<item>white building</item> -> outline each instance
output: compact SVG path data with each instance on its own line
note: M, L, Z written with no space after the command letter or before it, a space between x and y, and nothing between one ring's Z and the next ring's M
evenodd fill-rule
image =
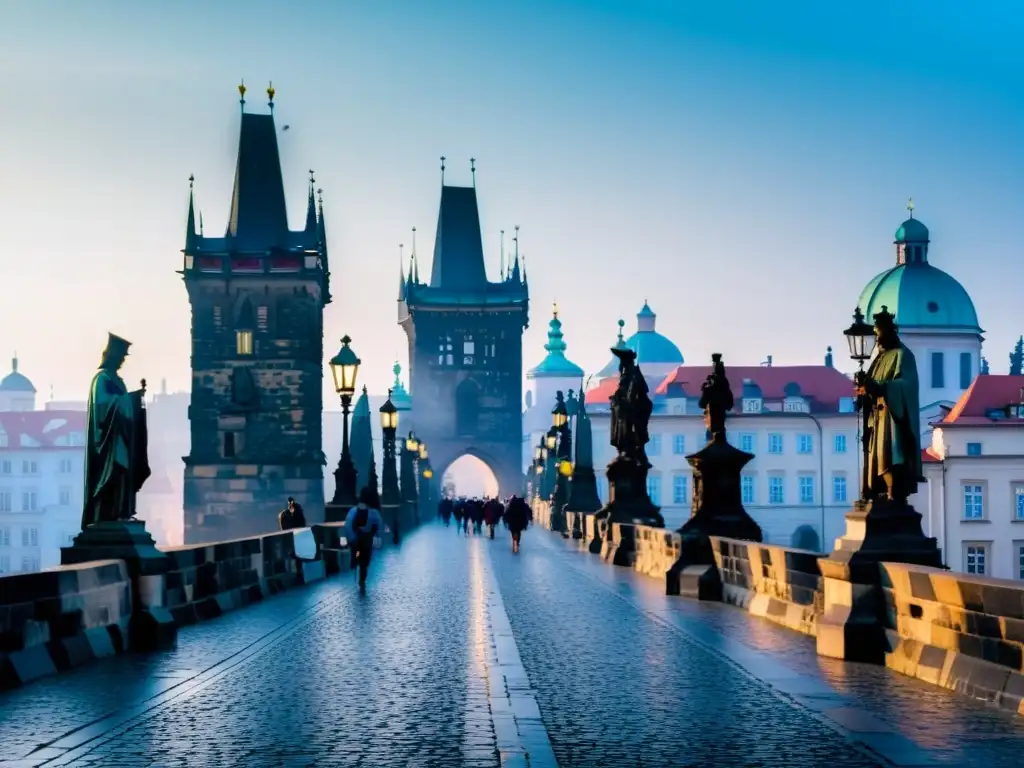
M895 265L873 277L861 293L858 304L868 321L885 306L895 317L901 340L913 352L917 362L920 385L921 422L922 442L927 444L933 422L938 420L961 396L981 370L983 333L971 298L958 281L929 262L930 233L927 227L913 216L913 207L910 203L911 216L895 232Z
M60 547L69 545L80 530L83 499L85 411L35 410L35 389L29 380L19 372L16 357L10 373L0 383L0 573L30 572L60 564Z
M858 495L858 427L850 378L832 367L831 353L822 366L725 366L736 402L727 422L728 438L733 445L756 456L745 468L742 479L742 499L745 508L762 528L767 542L815 550L830 549L833 540L845 532L845 515ZM649 426L651 437L646 449L652 466L647 482L651 500L661 508L667 528L676 529L691 515L693 481L686 455L698 451L706 442L706 427L698 403L701 385L711 371L711 366L679 366L652 390L654 409ZM610 444L610 399L618 380L609 377L585 396L592 421L596 467L599 471L599 493L604 501L608 498L607 480L599 470L613 459L616 451Z
M934 425L930 447L923 452L924 475L927 479L928 513L926 520L927 533L937 539L947 566L955 571L1011 579L1024 579L1024 376L982 375L977 377L951 410Z

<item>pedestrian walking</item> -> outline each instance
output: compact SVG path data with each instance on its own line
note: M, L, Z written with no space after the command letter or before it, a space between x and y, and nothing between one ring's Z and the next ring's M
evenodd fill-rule
M279 526L281 531L303 528L307 527L302 506L292 497L288 497L286 508L279 515Z
M384 528L380 512L372 506L375 496L370 488L364 487L360 492L358 504L350 509L346 517L345 524L346 537L353 555L352 564L353 569L358 567L359 572L358 576L360 589L365 590L368 570L376 542L377 534Z
M517 496L513 495L509 501L505 514L505 519L512 537L513 549L513 553L518 553L520 548L520 543L522 531L528 527L530 519L529 511L529 506L524 500Z

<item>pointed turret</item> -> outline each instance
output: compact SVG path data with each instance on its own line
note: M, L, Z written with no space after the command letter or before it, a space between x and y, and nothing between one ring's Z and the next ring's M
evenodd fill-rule
M372 440L366 439L370 433L370 421L371 416L367 391L364 386L363 391L353 407L350 434L350 452L357 476L357 489L368 484L370 463L372 459Z
M242 115L234 184L229 219L225 236L233 239L234 248L241 251L262 251L285 242L288 234L287 213L275 123L272 114L255 114L242 111Z
M514 282L520 282L520 265L519 242L519 225L515 225L515 234L513 238L514 250L513 265L511 275L511 280Z
M406 278L404 272L404 265L403 244L399 244L399 278L398 301L400 302L406 300Z
M430 287L457 291L462 290L483 290L487 285L476 191L474 187L443 186L442 189L431 272Z
M401 380L400 376L402 368L397 360L392 369L395 378L391 390L391 399L393 403L398 411L407 411L411 409L412 405L411 399L407 390Z
M194 176L189 176L189 203L187 219L187 226L185 246L185 251L190 254L194 252L198 246L198 240L196 230L196 220L194 206L194 193L193 189L194 183Z
M325 218L323 204L323 189L317 189L318 204L317 233L317 243L322 256L323 288L325 304L330 303L332 299L330 291L330 273Z
M562 324L559 318L558 305L554 304L553 315L549 324L548 341L544 347L548 354L539 364L527 372L527 379L542 378L556 378L579 379L583 376L583 370L565 357L566 346L561 328Z
M575 399L575 452L572 479L566 510L572 512L591 512L599 510L602 505L597 490L596 477L593 466L593 439L591 422L586 410L585 396L581 389L579 397Z
M306 235L311 235L313 242L319 242L320 227L319 229L315 193L315 184L314 171L310 170L308 197L305 230Z

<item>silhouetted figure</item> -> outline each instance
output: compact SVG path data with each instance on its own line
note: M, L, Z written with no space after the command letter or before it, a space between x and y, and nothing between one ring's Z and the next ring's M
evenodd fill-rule
M513 544L513 552L518 554L520 546L521 534L529 525L532 513L528 504L520 497L513 495L508 504L505 514L505 519L511 535Z
M445 526L449 527L454 508L454 504L450 498L446 497L439 502L439 512L440 516L443 521Z
M489 532L489 539L495 539L495 528L502 516L502 505L497 499L491 498L484 505L484 521L488 528Z
M287 500L287 506L279 515L279 526L282 531L304 528L307 526L302 506L294 498L290 497Z
M374 539L383 527L383 522L379 511L371 506L374 499L374 492L368 487L364 487L360 492L358 505L350 509L345 519L345 529L350 549L353 553L353 567L359 567L359 589L365 589L368 569L374 547Z

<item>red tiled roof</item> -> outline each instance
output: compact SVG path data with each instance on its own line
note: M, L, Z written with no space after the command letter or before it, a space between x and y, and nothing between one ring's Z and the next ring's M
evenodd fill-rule
M987 413L993 409L1003 408L1008 405L1019 404L1022 400L1021 392L1024 387L1024 375L978 375L950 411L946 415L940 423L945 424L980 424L1021 425L1022 420L1018 418L1009 418L994 420L988 417Z
M22 450L21 435L27 436L39 444L39 448L62 448L67 446L54 445L56 440L72 432L85 432L86 413L82 411L54 410L52 411L0 411L0 428L7 434L7 447L0 450Z
M825 410L838 410L839 399L853 396L853 384L847 376L834 368L822 365L786 366L730 366L726 365L726 372L735 399L740 400L744 381L749 379L760 388L764 399L768 401L780 401L785 399L785 387L793 382L799 386L801 396L809 399ZM664 396L672 384L679 383L690 396L698 396L701 386L712 370L712 366L681 366L665 378L656 389L656 394ZM617 386L617 377L604 381L586 394L586 403L607 403Z
M941 458L929 447L922 450L922 461L925 463L929 463L940 462Z

